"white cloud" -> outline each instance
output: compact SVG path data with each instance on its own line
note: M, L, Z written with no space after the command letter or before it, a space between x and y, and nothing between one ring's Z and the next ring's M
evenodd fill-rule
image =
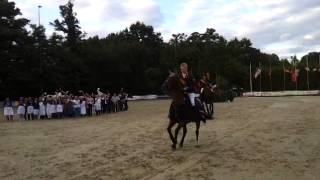
M137 21L142 21L155 27L160 26L163 20L163 17L157 4L152 0L141 0L137 1L133 0L125 0L121 1L111 0L76 0L74 9L80 22L82 29L87 32L89 36L97 35L93 33L99 32L99 36L104 36L109 33L122 30L131 24ZM46 25L47 29L51 34L53 28L47 25L52 22L59 17L59 6L67 3L67 0L45 0L47 1L39 0L30 1L28 0L15 0L16 4L23 11L23 16L31 20L31 23L38 23L37 5L42 5L41 14L41 20L42 24Z
M122 30L136 21L142 21L149 25L153 25L156 31L161 31L165 41L169 39L173 33L182 33L203 32L208 28L215 28L217 32L230 39L235 36L240 37L246 37L250 38L254 46L260 48L264 51L270 53L277 53L281 56L293 53L302 54L309 50L312 51L319 50L320 36L320 7L319 0L255 0L203 0L165 1L168 3L158 3L163 0L75 0L75 7L81 27L91 36L98 34L104 36L111 32L116 32ZM14 0L21 9L25 17L32 20L32 23L37 23L37 5L40 4L44 7L40 10L42 15L41 21L46 25L50 22L59 17L59 13L58 6L67 2L67 0ZM175 9L169 13L165 9L172 5L169 3L176 4ZM51 27L47 26L48 31L53 32ZM163 10L168 13L162 14Z
M309 34L304 36L304 40L313 40L313 36Z

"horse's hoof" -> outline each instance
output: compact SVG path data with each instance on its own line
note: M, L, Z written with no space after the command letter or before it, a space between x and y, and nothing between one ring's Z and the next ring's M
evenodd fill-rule
M176 145L173 145L171 146L172 150L176 150Z

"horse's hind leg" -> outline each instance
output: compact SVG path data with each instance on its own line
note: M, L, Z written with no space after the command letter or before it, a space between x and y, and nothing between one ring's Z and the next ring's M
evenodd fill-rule
M214 114L214 104L212 102L210 105L210 111L212 118Z
M200 122L201 121L197 121L196 124L196 140L198 141L199 134Z
M204 106L205 110L206 114L205 113L206 117L206 118L210 118L211 114L210 110L207 103L206 102Z
M182 138L180 142L180 147L183 147L184 139L187 133L187 128L185 124L183 127L183 134Z
M174 145L176 143L173 135L171 131L172 128L175 124L175 122L171 120L170 120L168 125L167 130L169 134L171 140Z

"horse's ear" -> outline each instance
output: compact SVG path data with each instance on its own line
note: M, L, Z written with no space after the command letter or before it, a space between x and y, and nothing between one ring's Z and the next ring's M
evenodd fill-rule
M172 71L170 69L169 72L169 76L171 77L176 74Z

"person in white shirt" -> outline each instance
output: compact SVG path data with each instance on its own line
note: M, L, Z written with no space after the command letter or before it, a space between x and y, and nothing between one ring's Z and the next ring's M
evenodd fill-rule
M32 97L30 97L27 103L27 118L28 120L32 120L33 118L33 112L34 114L33 110L34 112L33 102L31 98Z
M21 120L25 120L26 118L25 114L26 112L26 107L25 109L26 105L24 102L24 99L22 98L21 97L18 105L17 114L19 115L19 119Z
M57 105L56 106L56 110L57 118L60 119L62 118L63 112L63 105L61 99L58 99Z
M117 112L119 109L119 102L120 100L119 95L118 97L116 93L114 93L112 97L111 96L111 100L113 105L113 112Z
M35 98L33 104L33 118L35 119L39 119L39 105L38 98Z
M49 101L47 101L46 106L46 114L48 119L51 119L52 118L51 107L51 102Z
M5 116L7 121L11 120L12 121L13 121L13 117L14 113L13 110L13 106L12 101L8 98L6 98L4 102L4 116Z
M81 112L82 113L80 113L82 117L86 116L86 102L84 98L81 100L80 106Z
M75 117L81 116L80 115L80 101L78 96L77 95L73 101L73 105Z
M46 107L43 101L43 99L41 99L39 103L39 107L40 119L45 119L46 117Z
M51 117L54 118L56 117L56 103L54 99L51 103L50 109Z
M101 113L101 100L100 96L97 96L95 103L95 107L96 115L100 115Z

